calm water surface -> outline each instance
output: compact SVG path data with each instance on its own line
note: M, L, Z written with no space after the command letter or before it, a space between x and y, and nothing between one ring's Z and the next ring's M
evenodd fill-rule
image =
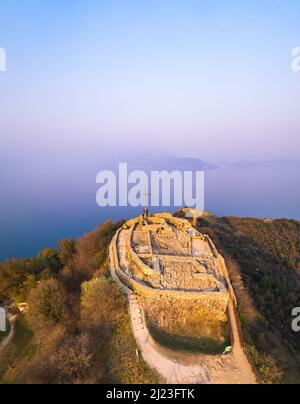
M59 239L66 238L75 238L94 228L99 224L110 219L115 221L124 218L129 218L140 213L140 209L109 208L101 209L96 205L95 198L97 187L95 183L96 168L92 167L83 172L68 175L68 167L62 167L63 175L52 176L45 166L41 171L32 172L28 176L26 172L21 170L14 178L2 172L0 176L2 191L0 205L0 260L15 257L28 257L34 255L43 248L47 246L54 247ZM242 168L224 168L208 171L206 175L206 210L219 215L234 215L244 217L271 218L278 218L285 217L300 220L300 192L299 187L300 165L281 168L264 168L260 167ZM178 209L173 207L169 209L162 208L155 211L173 211Z

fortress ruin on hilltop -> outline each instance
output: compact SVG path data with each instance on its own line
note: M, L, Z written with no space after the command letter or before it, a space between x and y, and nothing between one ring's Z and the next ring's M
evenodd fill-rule
M209 237L201 233L186 219L176 218L169 214L158 214L150 216L146 207L141 217L130 220L116 233L110 247L110 259L111 273L114 279L127 294L132 328L138 349L149 366L169 383L209 383L220 380L226 383L256 383L255 377L243 351L237 311L237 303L224 260ZM187 348L186 354L179 353Z
M155 299L164 298L172 299L174 304L178 301L197 301L200 309L210 315L224 315L228 302L228 294L226 280L218 264L218 253L209 237L201 234L191 226L189 221L176 218L168 214L160 214L149 217L143 217L127 222L120 233L119 242L119 247L124 246L125 249L120 248L121 255L119 276L130 288L142 296Z

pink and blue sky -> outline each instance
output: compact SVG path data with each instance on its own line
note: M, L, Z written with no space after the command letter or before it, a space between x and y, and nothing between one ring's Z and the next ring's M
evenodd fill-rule
M300 3L296 0L248 0L244 1L206 0L153 0L149 1L129 0L2 0L0 18L0 46L7 49L8 71L0 76L0 156L26 154L30 157L41 152L53 153L57 157L71 147L79 152L105 146L127 147L129 138L131 143L141 143L141 137L147 137L149 143L157 142L162 148L177 154L191 155L212 160L221 160L275 158L299 158L299 134L300 76L291 71L291 50L300 44Z
M158 156L196 157L211 163L245 160L300 159L300 75L291 71L292 49L300 46L300 0L11 0L0 0L0 46L7 50L7 73L0 73L0 259L14 255L28 255L49 244L53 246L59 238L77 236L107 218L118 219L129 212L98 211L95 201L97 172L122 156L122 160L134 156L144 157L149 150L156 150ZM300 196L296 186L299 177L294 168L285 167L284 172L271 169L244 174L212 174L208 181L208 208L219 214L228 214L300 218Z

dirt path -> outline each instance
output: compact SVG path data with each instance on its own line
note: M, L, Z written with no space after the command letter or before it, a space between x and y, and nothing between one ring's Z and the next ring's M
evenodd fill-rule
M110 252L111 272L114 279L127 294L128 298L132 329L138 346L143 358L155 372L159 374L168 384L255 384L256 380L246 356L243 351L239 335L239 329L234 308L234 304L231 300L228 309L232 330L233 338L235 342L233 351L231 355L225 356L220 355L216 356L201 354L180 354L163 348L156 343L151 336L146 326L145 317L142 306L138 297L121 282L116 273L116 268L121 262L122 268L128 265L126 253L126 247L127 231L122 231L116 235L110 247Z
M10 331L7 337L5 338L4 339L0 345L0 355L4 350L7 346L8 346L12 339L14 335L15 331L15 324L17 319L17 315L14 315L8 314L8 319L10 326Z

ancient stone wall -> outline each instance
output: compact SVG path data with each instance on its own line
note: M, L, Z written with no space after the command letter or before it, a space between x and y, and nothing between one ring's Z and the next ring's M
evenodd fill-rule
M221 314L225 313L227 309L229 298L229 294L225 287L221 288L221 291L202 291L204 292L185 290L157 289L150 286L140 280L134 278L129 274L122 271L119 265L119 259L117 250L115 248L113 252L114 256L114 263L118 277L129 289L142 296L158 299L163 298L168 298L183 301L196 301L199 305L199 309L210 311ZM131 227L128 233L128 240L127 244L128 248L128 258L147 275L157 275L155 271L148 267L134 251L130 247L130 245L135 225L139 222L136 220L131 222ZM171 258L180 261L187 258L173 257ZM120 230L116 236L116 244L120 233Z
M155 276L157 275L155 271L145 264L135 252L130 248L128 251L128 257L144 274L148 276Z
M192 300L190 301L166 296L159 299L160 300L149 297L142 298L143 305L145 309L146 315L160 327L163 329L166 327L170 329L176 334L176 327L182 328L180 333L181 335L184 328L188 329L191 323L204 322L208 325L210 321L226 321L227 318L226 311L221 310L217 300L211 300L200 302L196 300Z
M118 264L116 266L116 272L120 280L128 287L133 291L138 294L142 296L155 298L156 299L169 297L170 298L188 301L194 301L198 302L201 307L205 305L209 311L213 308L217 308L217 312L225 313L228 303L228 295L227 291L223 292L197 292L181 290L171 290L155 289L132 277L128 274L125 274L120 268ZM117 258L115 258L114 262L118 262ZM114 253L116 254L116 250Z
M204 236L213 254L212 258L201 258L201 263L205 262L206 267L212 266L217 268L219 274L218 278L223 286L220 292L215 292L209 291L199 292L180 290L163 290L147 284L147 281L138 280L128 273L125 273L121 270L119 262L119 252L117 246L120 233L122 228L116 234L110 247L110 261L115 271L112 271L114 277L124 289L128 293L133 292L152 304L150 306L154 311L156 306L159 308L158 312L160 313L160 302L166 302L166 317L170 318L168 308L174 308L174 317L175 319L179 310L187 310L187 316L191 311L196 310L194 317L204 315L206 319L216 319L229 318L231 326L232 338L232 345L236 346L237 342L242 341L240 325L238 321L237 305L237 301L230 279L224 259L218 252L213 242L208 236ZM127 224L129 229L128 247L130 243L133 231L136 226L139 222L139 219L134 219ZM141 266L145 265L137 254L129 248L127 249L132 253L131 257L135 261L135 265ZM171 259L185 260L188 258L173 257ZM153 314L153 318L157 316L149 310L149 314ZM237 328L237 333L233 331ZM214 274L214 270L210 273Z

